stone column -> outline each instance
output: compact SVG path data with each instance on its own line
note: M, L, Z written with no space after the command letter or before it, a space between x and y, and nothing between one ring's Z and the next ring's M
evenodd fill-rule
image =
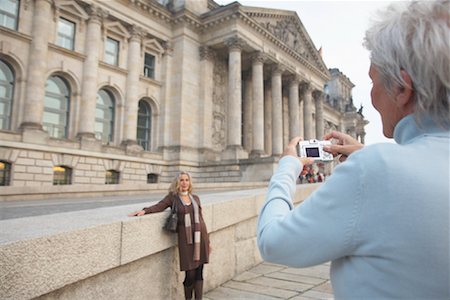
M281 76L283 72L283 68L276 66L272 71L272 77L271 81L272 89L272 156L278 156L282 154L283 148L283 134L282 101L282 80Z
M301 87L303 102L304 100L304 138L305 140L314 138L313 128L312 123L312 94L311 96L312 89L310 84L308 83L302 83Z
M297 136L300 136L299 112L299 78L294 75L290 77L289 86L289 140Z
M203 148L212 150L213 105L213 85L214 67L215 53L213 49L207 46L203 46L199 48L200 58L200 70L201 78L208 78L208 80L201 80L200 85L200 103L202 103L200 116L202 121L202 126L200 126L201 134L200 140Z
M272 97L271 84L270 80L268 80L264 83L266 83L264 87L264 137L265 135L264 142L264 152L269 155L273 154L272 153Z
M246 152L243 151L241 143L242 133L242 97L241 74L241 54L244 42L241 38L234 37L227 40L226 44L229 48L228 75L228 100L227 131L227 148L224 154L224 159L238 159L246 157Z
M144 33L142 29L134 25L131 29L131 34L128 45L128 57L127 66L128 72L126 84L125 116L124 129L124 138L123 143L127 148L137 146L137 129L138 107L138 84L141 71L143 64L140 50L142 37Z
M101 46L102 40L101 28L102 20L106 15L106 14L103 10L95 6L91 6L88 11L90 16L87 27L85 46L85 50L86 58L84 62L83 69L82 88L81 92L79 130L78 135L83 144L85 140L89 143L91 139L95 139L94 129L95 121L95 115L97 91L97 84L100 44Z
M154 124L159 127L152 131L152 140L157 141L157 145L152 145L159 151L163 151L164 147L170 144L171 135L169 131L172 121L171 117L172 117L170 104L173 102L171 93L172 89L172 81L173 77L172 74L173 52L174 52L172 43L169 41L164 41L162 45L165 51L162 56L161 71L161 80L162 84L161 93L161 97L160 116L158 124Z
M263 68L263 64L265 59L262 53L258 52L253 56L252 61L252 72L253 94L253 111L252 118L253 122L252 146L252 150L250 156L251 158L261 157L264 153L264 87Z
M253 87L251 75L248 72L244 78L244 88L243 111L243 147L247 152L251 152L252 148L252 139L253 133L252 135L253 130L252 125L253 118L252 114L253 108Z
M32 24L32 38L29 52L25 98L25 103L23 121L20 127L24 132L24 140L33 139L33 135L38 133L35 131L40 131L39 136L44 137L45 135L42 131L42 127L44 104L47 64L48 43L50 31L49 30L53 18L51 13L52 1L48 0L35 0L34 14ZM29 135L25 132L32 131Z
M324 95L321 91L317 90L315 90L312 95L315 101L315 107L316 127L316 138L321 140L324 134L324 116L323 99Z

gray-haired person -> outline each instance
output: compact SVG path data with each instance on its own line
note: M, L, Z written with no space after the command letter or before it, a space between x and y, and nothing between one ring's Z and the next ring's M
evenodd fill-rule
M310 163L309 159L297 157L295 147L300 138L293 139L288 146L270 183L266 201L262 208L258 223L258 245L264 260L296 267L306 267L331 261L331 282L336 299L450 299L449 263L450 255L450 225L449 221L450 185L450 1L421 1L397 3L387 9L366 33L365 45L371 54L370 77L373 83L371 95L373 105L381 115L384 136L394 138L396 143L382 143L364 147L348 135L336 132L328 133L324 139L335 139L338 143L325 149L340 157L341 163L323 185L295 209L291 200L296 188L295 182L304 164Z

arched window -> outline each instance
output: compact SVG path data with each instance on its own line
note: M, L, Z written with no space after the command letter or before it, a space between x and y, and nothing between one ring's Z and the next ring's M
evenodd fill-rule
M53 185L70 185L72 182L72 169L68 167L64 166L57 166L53 167Z
M70 90L68 85L64 79L58 76L51 76L47 81L46 85L44 105L43 124L44 129L49 133L49 136L56 138L68 138L68 126L70 102Z
M96 110L95 121L95 134L96 138L100 140L105 144L112 142L114 133L113 131L114 127L115 103L113 95L108 91L102 88L97 94Z
M4 62L0 60L0 130L7 130L11 129L11 123L10 123L12 107L13 96L14 86L14 74L11 68Z
M107 170L106 173L105 184L119 184L120 172L113 170Z
M7 162L3 161L0 161L0 186L8 186L10 185L11 171L11 164Z
M147 102L140 100L139 103L138 115L137 126L137 143L142 146L144 150L150 150L151 125L151 109Z

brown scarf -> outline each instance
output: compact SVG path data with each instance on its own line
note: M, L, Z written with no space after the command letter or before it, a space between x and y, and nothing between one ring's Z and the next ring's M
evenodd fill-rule
M194 226L192 227L190 214L186 212L184 219L184 223L186 232L186 236L187 244L191 244L194 243L194 247L193 260L198 262L200 259L200 243L201 237L200 224L199 207L197 203L194 199L190 193L189 195L190 199L193 206L194 214ZM186 204L180 199L182 203L186 206ZM191 232L194 231L194 234Z

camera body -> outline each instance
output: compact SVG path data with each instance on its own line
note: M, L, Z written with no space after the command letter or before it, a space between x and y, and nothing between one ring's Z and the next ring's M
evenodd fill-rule
M331 145L331 141L326 140L322 141L314 139L310 139L312 140L300 141L297 146L297 153L299 157L305 157L312 158L317 161L329 162L334 160L332 154L324 151L323 148L324 145Z

